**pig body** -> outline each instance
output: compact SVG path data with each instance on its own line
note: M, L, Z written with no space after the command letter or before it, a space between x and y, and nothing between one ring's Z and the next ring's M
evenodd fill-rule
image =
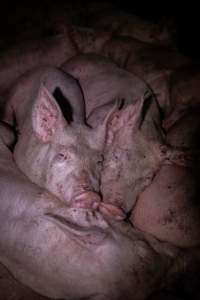
M97 206L100 200L99 189L100 172L102 163L102 149L105 137L105 130L104 125L97 130L93 130L84 123L84 104L81 90L75 79L61 71L55 68L49 67L41 67L27 73L21 78L18 81L11 91L8 99L7 106L4 116L4 120L11 124L16 120L18 133L18 140L15 146L14 153L15 160L20 169L35 183L46 188L69 205L82 206ZM60 106L64 107L65 119L62 113Z
M184 66L188 65L191 61L187 58L177 52L173 51L153 45L150 45L132 38L124 37L114 37L105 43L102 50L102 54L111 59L115 61L118 65L127 70L131 73L135 75L146 82L152 90L156 96L160 106L165 116L170 112L172 108L171 97L171 77L174 71Z
M148 92L150 93L150 88L140 79L127 71L120 68L114 63L108 59L97 54L81 54L83 55L78 55L70 59L62 65L62 69L70 74L78 80L82 88L86 104L86 117L92 114L92 112L101 106L107 105L105 111L101 113L103 118L108 110L117 99L124 100L124 105L135 102L140 96Z
M105 219L100 213L85 209L68 208L46 191L28 180L18 169L13 161L11 153L0 140L0 197L1 201L0 210L1 237L0 244L0 260L19 281L46 296L54 298L73 299L88 298L92 299L119 300L126 296L126 299L135 300L145 299L153 290L157 288L162 277L176 258L178 251L169 245L165 245L149 237L147 243L141 233L133 229L130 224ZM12 185L7 183L12 181Z
M176 31L175 24L167 24L167 22L163 23L156 23L145 20L137 16L120 11L113 9L108 10L108 9L90 16L89 25L95 28L103 30L112 31L115 35L122 36L127 36L132 37L141 41L170 48L176 48Z

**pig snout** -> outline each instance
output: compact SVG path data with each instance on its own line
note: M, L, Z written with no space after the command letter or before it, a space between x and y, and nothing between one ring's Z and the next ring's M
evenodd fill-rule
M74 197L74 198L72 202L72 206L80 208L88 208L97 209L99 206L101 199L100 195L98 193L91 191L85 191L87 192L82 192L82 193Z

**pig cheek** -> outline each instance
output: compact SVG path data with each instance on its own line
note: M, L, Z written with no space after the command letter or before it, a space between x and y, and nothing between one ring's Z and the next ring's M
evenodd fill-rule
M120 181L122 180L123 168L122 164L115 156L114 158L110 160L109 164L108 164L103 168L102 175L101 186L101 190L103 197L103 201L115 203L116 205L121 206L122 200L122 192L120 188Z
M54 168L52 168L48 173L46 184L47 188L55 195L61 200L67 203L70 201L71 197L71 185L67 184L68 182L67 176L65 174L61 174L63 173L62 170L54 170Z

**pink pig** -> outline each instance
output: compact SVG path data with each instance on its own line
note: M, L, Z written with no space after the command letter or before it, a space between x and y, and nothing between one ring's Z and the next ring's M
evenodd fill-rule
M84 104L81 90L76 80L56 68L50 67L41 67L27 73L18 80L10 93L5 113L4 120L11 124L16 120L18 133L18 139L14 151L14 158L18 166L29 178L33 182L47 189L70 206L87 207L91 207L96 208L100 201L99 190L100 172L103 160L102 151L105 138L105 132L107 120L100 126L94 130L85 124L84 119ZM64 107L65 118L58 103Z

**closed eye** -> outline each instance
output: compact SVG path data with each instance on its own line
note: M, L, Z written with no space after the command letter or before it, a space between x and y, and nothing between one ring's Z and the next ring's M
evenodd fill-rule
M102 154L97 162L97 165L100 166L102 166L103 165L104 157Z
M66 153L59 153L55 156L54 161L60 163L67 161L69 159L69 155Z

